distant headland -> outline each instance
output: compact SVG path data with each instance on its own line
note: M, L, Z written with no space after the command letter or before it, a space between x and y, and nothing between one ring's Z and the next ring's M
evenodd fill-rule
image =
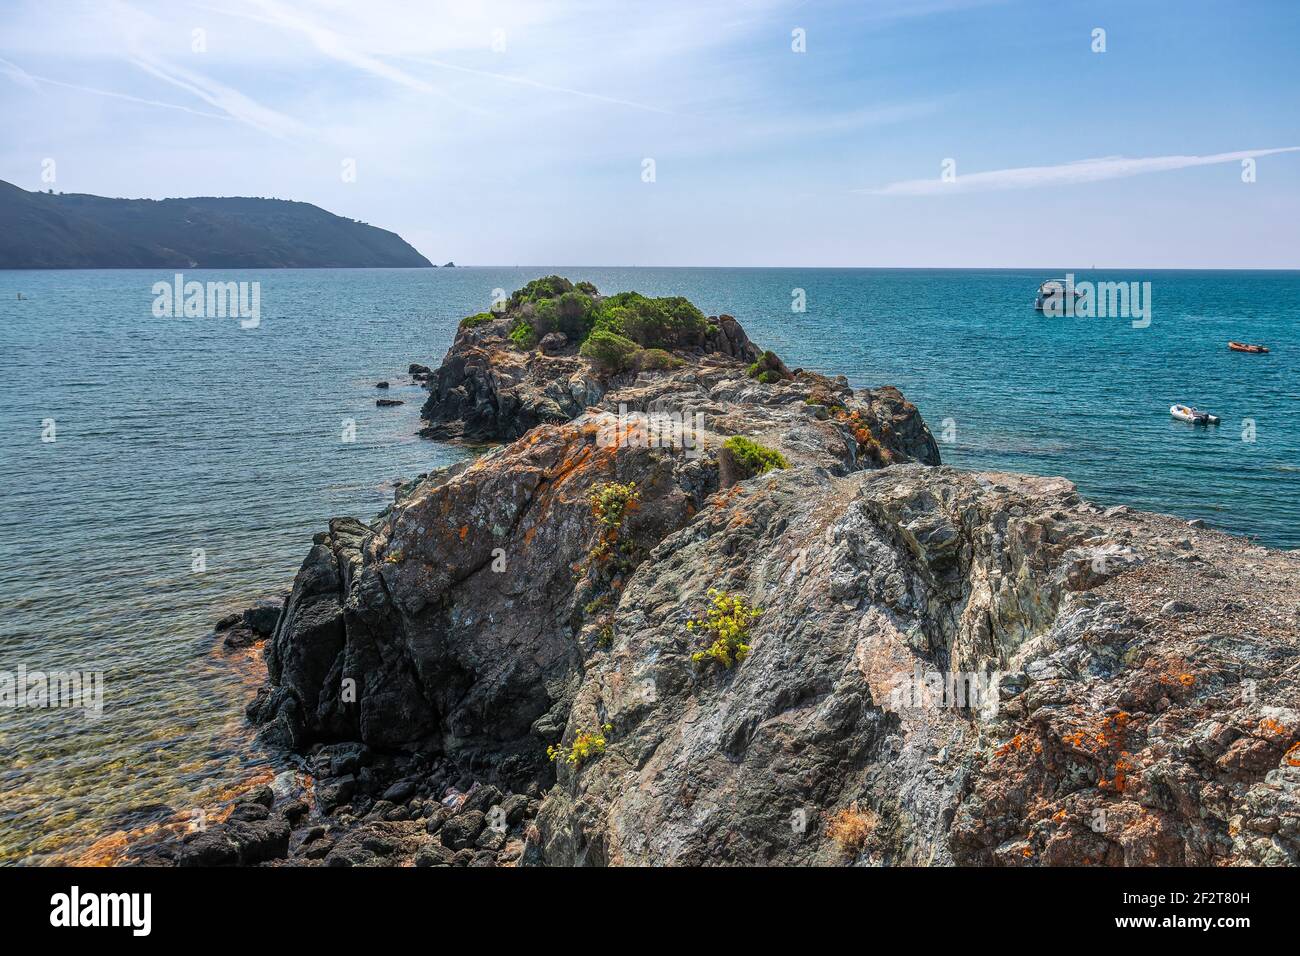
M203 197L156 200L105 198L86 194L30 192L0 180L0 269L159 268L346 268L379 267L430 268L433 264L395 233L337 215L307 203L274 199L235 197Z

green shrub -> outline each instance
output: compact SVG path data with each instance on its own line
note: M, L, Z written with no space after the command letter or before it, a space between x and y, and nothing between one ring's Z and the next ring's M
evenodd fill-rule
M733 436L724 441L724 447L730 451L738 464L750 475L759 475L775 469L784 469L789 467L788 461L779 451L762 445L742 436Z
M537 336L532 326L527 321L521 321L515 325L509 335L510 339L522 350L531 350L537 343Z
M662 349L641 349L632 357L631 366L640 371L658 371L681 367L686 364L684 360Z
M521 289L515 291L510 298L509 303L510 308L517 308L525 303L556 298L565 293L573 290L574 286L569 280L557 275L552 275L530 281Z
M757 377L759 382L765 384L773 384L782 380L782 376L774 370L768 369L760 373Z
M602 299L596 313L594 328L619 334L646 348L690 347L701 344L707 333L707 322L701 311L683 297L671 297L652 299L635 292L624 292Z
M698 664L711 659L726 668L745 659L750 649L748 638L750 628L763 614L762 609L748 605L743 595L723 593L715 589L708 589L710 604L701 618L693 618L685 624L688 631L701 633L711 643L703 649L692 654L692 660Z
M579 354L594 361L607 372L616 373L624 369L628 361L639 349L636 343L622 336L608 331L598 330L592 332L586 339L579 350Z
M490 312L483 312L464 318L460 323L460 327L466 329L478 327L491 321L498 317Z
M526 322L531 325L538 340L547 334L557 330L559 325L557 304L555 299L542 299L535 302L526 303L523 307L522 314Z
M547 300L556 304L558 327L572 342L583 342L592 330L597 317L593 301L590 296L577 292L563 293L557 300Z
M575 286L576 290L589 296L594 297L599 295L597 287L592 283L588 281L580 281Z

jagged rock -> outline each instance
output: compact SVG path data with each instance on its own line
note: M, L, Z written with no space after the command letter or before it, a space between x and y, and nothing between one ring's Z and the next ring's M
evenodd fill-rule
M1300 598L1295 558L1175 519L1086 503L1068 480L945 469L922 417L894 388L864 389L801 370L764 385L744 374L757 351L734 323L717 322L728 349L692 355L685 366L601 379L583 359L519 351L503 344L501 319L462 330L434 382L424 415L441 434L515 441L422 479L371 525L338 518L314 542L266 650L273 689L250 708L270 738L301 750L317 742L360 741L380 752L436 753L442 764L417 770L376 759L345 798L348 776L317 783L318 806L354 801L351 817L404 776L420 781L424 818L381 823L408 835L388 857L341 838L325 859L330 863L406 859L433 837L449 852L422 857L454 864L795 864L1202 865L1295 863L1300 836L1296 788L1300 643L1293 612ZM685 624L705 611L713 587L761 608L744 660L729 667L691 659L702 639ZM718 448L737 433L781 451L792 467L724 485ZM592 513L591 494L609 482L634 483L638 495L611 539ZM577 765L546 759L545 748L599 730L606 746ZM692 422L691 441L660 441L666 414ZM852 846L830 835L847 814L865 836ZM498 804L516 831L501 835L484 818ZM535 808L502 790L542 797ZM971 682L946 689L948 674ZM1232 597L1209 608L1206 594Z
M461 850L474 846L476 840L485 827L485 816L481 811L469 810L457 814L444 823L439 832L439 838L444 846L454 851Z
M204 866L251 865L285 857L288 852L290 829L287 821L277 818L252 821L232 819L188 836L183 840L176 858L177 866Z
M356 792L356 778L351 774L347 774L340 777L323 782L316 788L315 795L317 805L322 813L328 814L340 806L345 805L351 801Z
M563 351L568 347L569 343L567 336L559 332L551 332L542 337L539 343L539 348L544 355L554 355Z
M401 803L411 798L414 794L416 790L416 785L414 781L408 780L404 780L396 783L385 790L381 799L395 803Z
M455 855L452 851L438 844L428 844L420 849L415 856L414 862L416 867L444 866L451 866Z
M268 637L272 634L283 607L283 600L262 600L242 612L243 623L260 637Z

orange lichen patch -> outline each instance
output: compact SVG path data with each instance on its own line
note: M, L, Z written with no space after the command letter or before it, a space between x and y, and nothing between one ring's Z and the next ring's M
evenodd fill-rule
M584 443L568 455L546 476L552 487L557 489L581 469L588 465L597 470L611 470L616 458L616 448L598 449L592 445Z
M847 426L861 450L867 452L878 462L884 464L892 461L892 453L884 447L867 422L863 418L861 412L856 410L850 413L841 410L836 413L835 418ZM882 434L888 434L889 430L888 426L882 426Z
M710 501L714 507L722 509L728 509L735 500L737 498L746 496L746 489L740 484L735 484L711 497Z
M1116 762L1114 777L1108 780L1103 776L1098 781L1098 788L1104 790L1113 790L1118 793L1124 792L1129 771L1137 769L1127 752L1123 752Z
M1064 822L1067 818L1068 815L1066 810L1062 808L1052 815L1051 819L1055 822L1060 823Z
M1287 765L1292 766L1300 767L1300 741L1290 747L1285 753L1283 758Z
M1020 750L1024 745L1024 740L1023 735L1018 733L995 751L995 756L1001 757L1011 752Z
M461 541L465 540L469 532L469 525L464 525L460 527L458 534Z
M1280 736L1288 733L1286 726L1277 721L1272 718L1264 718L1258 724L1258 729L1266 733Z
M1033 851L1031 847L1027 846L1022 849L1021 854L1023 858L1029 858L1033 856Z

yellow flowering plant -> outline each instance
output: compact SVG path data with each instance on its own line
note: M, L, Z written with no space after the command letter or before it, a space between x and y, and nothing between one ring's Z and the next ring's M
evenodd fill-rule
M692 654L692 660L699 664L710 659L727 668L744 660L750 650L748 639L750 628L763 615L763 609L748 605L743 595L724 593L714 589L708 589L710 604L701 618L693 618L687 621L686 628L693 633L699 631L710 642L707 647Z
M606 723L599 733L584 731L577 734L571 747L567 748L561 744L547 747L547 757L552 761L563 759L576 769L588 760L604 752L606 745L605 735L612 730L612 725Z

